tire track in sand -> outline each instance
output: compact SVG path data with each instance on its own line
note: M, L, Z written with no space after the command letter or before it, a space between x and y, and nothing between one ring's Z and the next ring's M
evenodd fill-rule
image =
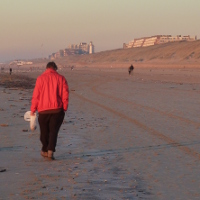
M164 116L168 116L169 117L180 121L188 124L191 124L197 127L200 127L200 123L192 121L192 120L185 118L162 111L158 109L157 109L147 106L142 105L137 103L131 102L127 100L122 99L112 96L108 94L105 94L101 92L97 91L97 86L93 86L92 89L92 91L96 94L100 95L104 97L112 99L118 102L119 102L119 101L129 105L134 106L138 108L139 106L139 108L154 112L155 113L157 113Z
M70 93L82 100L88 102L97 106L124 119L125 119L130 122L134 124L140 128L146 131L152 135L155 136L160 139L166 142L172 146L175 147L191 156L192 156L199 159L200 161L200 154L197 152L193 150L186 146L184 146L180 143L165 135L159 132L154 129L149 127L137 120L125 115L125 114L119 112L104 105L89 99L83 96L76 93L77 92L74 92Z

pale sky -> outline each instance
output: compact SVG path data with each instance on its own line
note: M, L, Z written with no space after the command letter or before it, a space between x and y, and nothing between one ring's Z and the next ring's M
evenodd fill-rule
M89 43L91 40L95 46L95 52L122 48L123 43L127 43L135 38L162 34L179 35L187 35L200 37L200 0L0 0L0 62L3 62L16 59L26 59L46 57L53 53L66 48L71 44L78 44L81 42Z

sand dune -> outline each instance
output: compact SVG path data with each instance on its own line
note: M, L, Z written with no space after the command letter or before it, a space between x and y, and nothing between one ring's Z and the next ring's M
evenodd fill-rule
M53 60L57 63L60 68L66 67L67 68L72 66L79 67L85 67L108 68L121 68L123 67L128 68L132 64L137 67L145 67L172 68L183 68L187 67L199 68L200 64L200 40L188 42L186 41L168 43L164 44L147 47L134 48L128 49L119 49L99 52L94 54L88 55L73 55L61 58L57 58ZM49 59L39 59L30 60L33 62L33 65L25 65L18 67L21 69L40 68L44 68ZM17 66L11 66L15 69Z
M169 43L158 45L142 48L123 49L113 50L96 53L92 55L75 55L57 59L61 63L77 63L80 65L86 65L90 66L96 64L110 64L125 63L123 64L130 63L136 63L134 64L144 63L149 64L147 63L157 62L165 64L178 64L180 63L185 64L189 63L191 64L195 64L200 62L200 40L190 42L177 42Z

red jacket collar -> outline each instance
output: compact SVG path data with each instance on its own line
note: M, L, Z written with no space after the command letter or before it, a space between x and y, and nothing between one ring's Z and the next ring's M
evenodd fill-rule
M47 69L46 69L44 73L58 73L53 69L49 68Z

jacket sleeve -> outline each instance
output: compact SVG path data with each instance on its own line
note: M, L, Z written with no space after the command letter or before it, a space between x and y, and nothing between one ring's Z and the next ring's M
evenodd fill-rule
M62 99L63 107L64 111L67 111L68 107L69 92L68 84L65 78L63 76L63 82L62 86L63 84L62 93Z
M37 110L40 96L39 84L39 80L37 78L36 83L36 84L33 92L31 104L31 110L33 113Z

